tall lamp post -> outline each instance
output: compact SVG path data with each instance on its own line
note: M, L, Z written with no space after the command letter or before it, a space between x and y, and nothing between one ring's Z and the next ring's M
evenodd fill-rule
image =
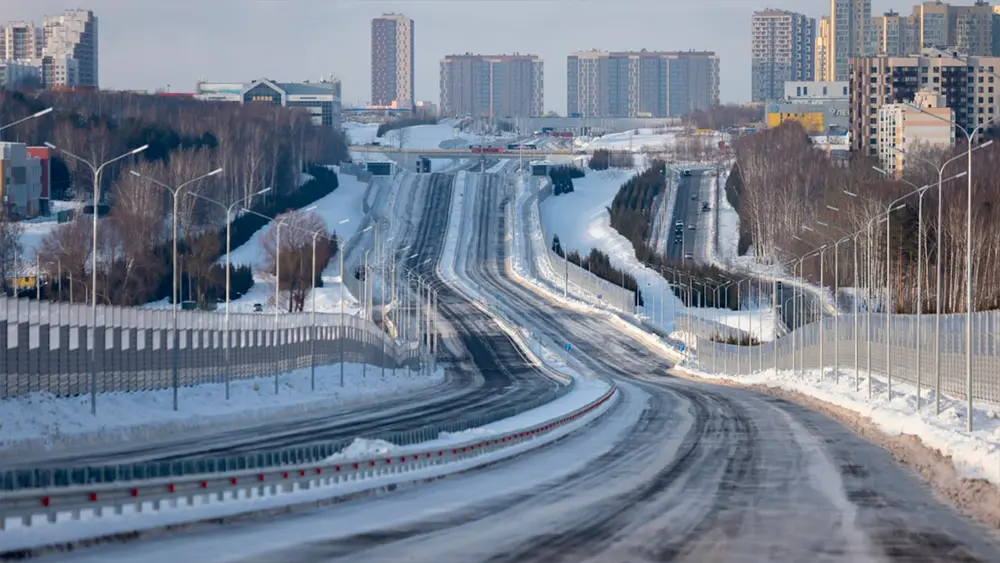
M953 126L964 134L967 140L967 201L966 244L966 298L967 304L965 335L966 358L967 414L967 431L971 432L973 428L972 368L972 327L974 308L972 250L972 217L973 211L972 200L973 179L972 172L972 153L973 143L977 135L998 120L1000 116L995 117L973 129L970 134L968 129L953 121L937 115L919 107L907 103L907 107L949 124Z
M823 237L833 244L835 259L835 276L833 292L835 313L834 315L835 325L834 352L835 383L839 384L839 318L840 314L839 297L839 245L850 240L850 236L838 239L827 235L804 224L803 228L818 235ZM820 325L821 333L821 359L823 359L824 332L825 326L825 318L821 315ZM826 290L822 280L823 273L821 265L821 290ZM818 225L822 226L829 227L829 223L817 222Z
M94 176L93 202L92 253L91 299L92 335L94 339L91 352L91 412L96 416L97 374L96 376L97 356L97 261L98 227L98 206L101 195L101 174L106 167L113 163L138 154L148 149L149 145L144 145L98 165L58 147L51 143L47 142L43 144L50 149L58 151L78 162L87 166L92 172ZM43 111L35 115L47 113ZM11 124L20 123L22 120Z
M166 184L132 170L128 171L131 175L164 189L171 194L172 206L171 222L172 242L172 306L173 344L172 355L173 410L178 410L179 362L178 303L179 298L178 253L178 235L179 195L184 188L193 184L222 172L223 168L218 168L210 172L183 183L174 188Z
M45 115L52 112L54 108L50 107L34 113L28 116L23 118L4 125L0 126L0 132L25 122ZM50 146L49 148L55 148Z
M937 201L936 256L935 260L936 278L935 301L935 346L934 350L935 374L935 405L936 413L940 415L941 407L940 399L941 395L941 360L940 356L941 340L941 317L943 313L942 298L942 286L943 268L942 251L943 199L942 187L944 181L943 174L946 167L953 162L965 157L965 153L960 154L946 161L940 166L933 162L915 155L911 155L900 149L893 149L905 156L927 164L936 170L938 174L937 195ZM992 139L971 149L975 151L987 147L993 143Z
M852 339L854 343L854 355L855 391L859 391L859 377L858 373L859 367L858 309L857 302L858 282L858 236L865 230L861 230L852 234L828 222L817 221L818 225L838 231L849 239L853 240L853 288L855 293L852 299L853 333ZM840 313L838 308L837 316L835 319L835 331L838 335L837 345L839 348L839 319ZM827 204L826 208L837 213L841 212L839 208Z
M226 216L226 251L225 274L225 327L226 337L225 344L226 364L227 368L225 382L226 401L230 399L230 367L229 357L231 345L230 322L230 309L231 295L230 291L231 247L231 230L232 216L236 208L248 202L254 197L270 191L271 187L264 189L237 200L228 205L207 196L193 192L187 192L188 195L195 197L220 206L224 209Z

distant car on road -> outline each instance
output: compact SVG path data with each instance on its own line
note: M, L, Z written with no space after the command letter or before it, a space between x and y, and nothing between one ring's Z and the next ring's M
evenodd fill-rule
M698 194L696 193L692 195L691 199L695 201L697 201L699 198Z
M696 228L694 224L689 224L688 226L688 230L695 230Z
M683 170L682 175L682 176L687 177L691 176L693 171L685 169L687 170Z
M675 222L675 226L678 227L683 227L683 221L678 220L678 221Z
M693 254L689 252L687 253L685 253L685 259L693 259Z
M708 202L703 202L702 206L702 210L703 212L707 212L710 211L710 206Z
M260 303L255 303L253 306L253 311L256 312L263 312L263 305Z

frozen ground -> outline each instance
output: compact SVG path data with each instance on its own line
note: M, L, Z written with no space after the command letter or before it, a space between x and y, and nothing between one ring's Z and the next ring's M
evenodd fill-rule
M443 381L443 370L431 376L398 369L394 377L389 369L385 378L381 378L381 369L352 363L345 366L344 388L340 387L340 364L316 367L316 391L310 390L310 370L306 368L280 375L277 395L274 376L232 381L230 400L225 399L224 383L212 383L179 389L179 411L172 410L172 389L126 393L106 393L99 395L97 415L92 415L89 396L58 398L49 394L37 393L0 402L0 451L25 442L37 442L57 446L69 441L78 443L90 436L99 436L105 443L110 439L126 440L207 426L229 425L300 413L307 410L331 408L371 398L400 395L439 384Z
M966 432L967 417L965 402L941 395L941 414L935 412L933 390L922 389L922 408L917 412L917 399L914 385L893 381L891 398L884 378L877 375L872 381L872 398L868 398L868 373L861 370L856 379L854 369L841 369L838 382L834 370L827 370L825 375L821 375L819 370L808 370L802 377L796 372L767 370L750 376L714 375L691 370L694 374L707 379L721 379L745 385L760 385L796 392L841 407L870 419L885 433L891 435L909 434L918 436L924 444L950 457L961 475L968 478L982 478L1000 486L1000 418L996 407L984 404L974 404L973 414L974 432Z
M59 226L57 215L59 211L80 209L84 203L79 201L68 201L52 200L50 204L52 208L49 216L38 217L21 222L23 230L19 240L22 246L21 254L17 258L17 270L23 275L33 275L36 268L36 253L42 242L53 230ZM91 216L87 216L88 221Z
M672 146L677 140L677 136L681 128L669 128L665 130L639 129L637 135L634 130L625 132L613 133L592 139L588 142L582 144L581 148L588 150L604 149L615 150L627 150L631 147L634 152L646 147L653 149Z

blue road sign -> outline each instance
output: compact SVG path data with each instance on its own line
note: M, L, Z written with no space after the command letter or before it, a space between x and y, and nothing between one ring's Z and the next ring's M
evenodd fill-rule
M564 345L566 351L571 351L572 349L572 348L571 344L566 343L565 346Z

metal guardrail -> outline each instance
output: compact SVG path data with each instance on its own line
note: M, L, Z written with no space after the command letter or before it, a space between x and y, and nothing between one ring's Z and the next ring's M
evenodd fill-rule
M697 343L697 354L700 368L722 373L745 375L774 368L776 358L778 370L833 368L853 369L856 364L860 369L886 376L890 364L892 379L915 384L918 376L925 387L933 384L936 370L934 351L937 340L936 321L934 315L922 315L919 340L917 336L917 317L913 315L893 315L887 356L885 315L872 313L870 328L867 314L853 315L830 317L803 326L773 341L750 347L727 345L699 337ZM1000 405L1000 311L974 313L972 337L972 398ZM954 397L967 398L965 366L966 359L965 314L950 314L941 316L941 392Z
M297 458L286 458L281 464L265 465L255 456L246 456L242 464L230 466L224 471L192 473L140 481L124 480L107 483L95 482L86 485L25 490L3 494L0 498L0 531L9 528L8 521L15 520L28 527L38 524L79 521L86 513L88 519L119 517L127 509L144 515L170 509L179 505L190 506L196 499L212 502L236 501L256 497L286 495L299 490L335 487L464 461L522 444L576 420L601 406L615 396L617 389L613 387L600 398L572 412L520 430L486 438L477 438L458 444L425 448L393 454L364 456L357 459L329 459L334 451L323 458L307 462ZM68 513L69 521L58 517ZM245 511L253 511L252 505Z

